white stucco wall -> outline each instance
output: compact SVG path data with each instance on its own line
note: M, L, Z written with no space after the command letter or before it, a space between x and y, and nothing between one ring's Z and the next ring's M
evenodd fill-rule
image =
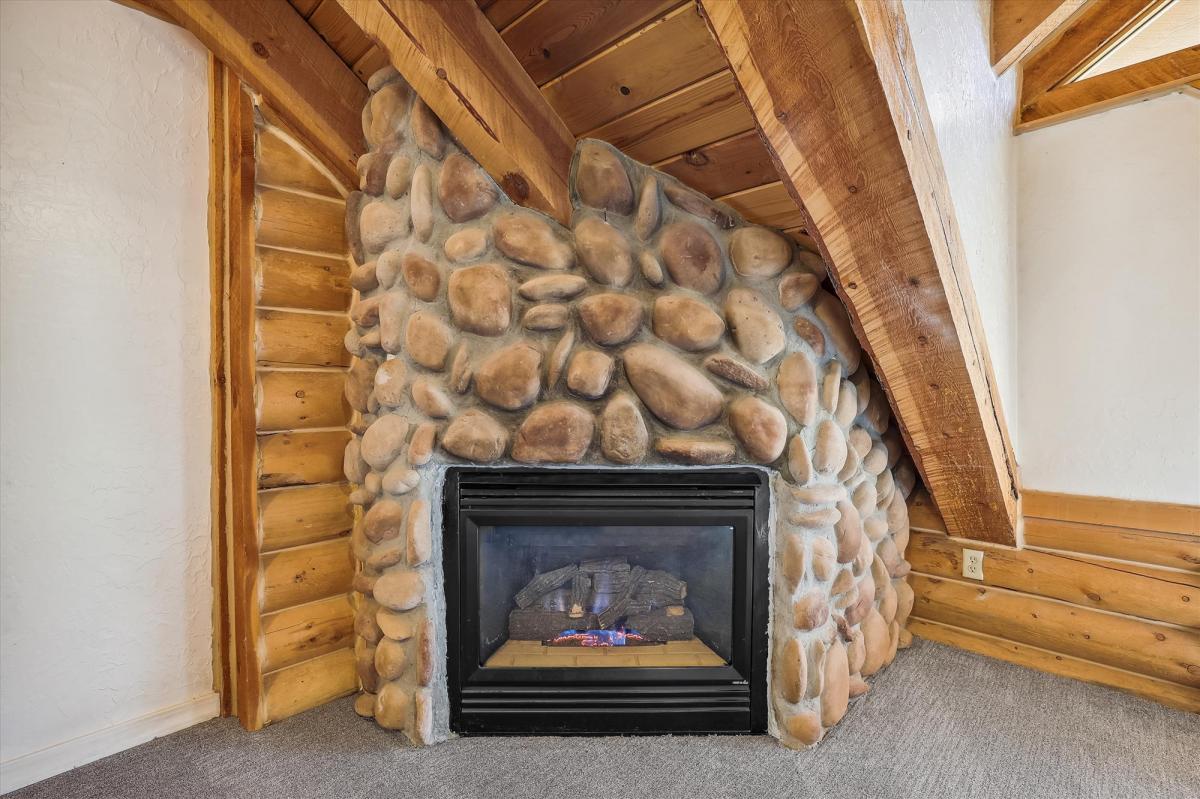
M206 53L182 30L105 0L50 2L0 1L0 488L0 779L3 791L215 713L211 668L209 304L206 220L208 178Z
M986 0L904 0L903 4L923 89L936 133L980 311L1008 427L1014 440L1018 439L1017 342L1016 155L1011 120L1016 104L1016 69L998 78L989 66L990 3Z
M1200 98L1177 93L1018 136L1020 159L1020 344L1021 462L1025 486L1036 489L1132 499L1200 503Z

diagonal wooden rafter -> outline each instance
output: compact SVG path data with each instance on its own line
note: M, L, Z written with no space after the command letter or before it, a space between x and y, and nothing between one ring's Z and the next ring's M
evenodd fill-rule
M1039 46L1046 38L1052 34L1084 4L1085 0L993 0L991 7L991 59L994 71L1000 75Z
M958 536L1012 545L1020 542L1016 467L931 121L925 104L899 0L815 3L804 0L700 0L708 21L738 80L785 186L798 204L805 208L834 282L893 406L910 450L950 529Z
M1043 94L1077 74L1080 66L1094 60L1109 49L1120 39L1121 35L1161 7L1168 0L1105 0L1101 2L1091 2L1021 63L1021 91L1022 103Z
M1015 129L1019 133L1170 91L1200 78L1200 46L1194 46L1082 80L1078 77L1166 6L1170 0L1093 0L1077 13L1036 51L1021 62L1021 87Z
M348 185L357 185L357 159L366 149L361 127L361 112L369 93L360 79L346 66L287 0L139 0L133 5L155 15L170 18L193 34L243 81L257 91L326 166Z
M337 0L352 19L386 52L391 62L452 133L514 201L543 211L565 224L569 219L568 175L576 141L496 31L472 0Z
M1016 132L1021 133L1055 123L1098 112L1134 101L1165 93L1200 79L1200 44L1092 77L1064 84L1022 105Z

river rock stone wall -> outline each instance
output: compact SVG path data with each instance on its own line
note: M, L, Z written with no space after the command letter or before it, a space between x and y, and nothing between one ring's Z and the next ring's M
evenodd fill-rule
M429 109L390 68L373 75L362 124L371 149L360 161L361 190L348 201L347 227L354 260L352 322L345 344L354 357L345 392L355 412L344 464L359 509L351 543L360 568L355 581L359 713L425 744L447 736L438 499L442 463L597 464L632 467L672 464L757 464L773 470L771 668L772 731L788 746L811 745L842 718L851 699L868 691L866 680L894 658L913 599L903 554L910 533L905 502L913 472L896 468L904 452L885 397L872 379L840 301L828 291L822 258L774 230L746 223L737 214L596 140L580 141L571 170L573 213L571 229L517 205L458 147Z

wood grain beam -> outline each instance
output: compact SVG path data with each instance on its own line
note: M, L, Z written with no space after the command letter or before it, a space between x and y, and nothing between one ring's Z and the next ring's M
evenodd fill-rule
M568 175L576 141L487 19L471 0L458 0L429 3L418 0L338 0L347 13L384 50L395 67L461 143L515 202L541 210L565 224L569 219Z
M900 3L896 0L825 3L785 0L770 3L701 0L704 11L752 110L786 188L811 219L807 229L817 240L834 282L890 400L910 450L951 531L957 536L1008 544L1020 543L1017 470L931 120L924 100Z
M356 163L366 147L361 128L361 113L368 96L365 86L286 0L137 0L149 11L166 15L193 34L247 84L262 95L321 162L351 186L358 183Z
M1200 78L1200 44L1088 78L1064 84L1022 104L1016 132L1021 133L1099 112L1122 105L1167 93Z
M1074 14L1087 0L993 0L991 26L991 59L994 71L999 75L1030 53Z

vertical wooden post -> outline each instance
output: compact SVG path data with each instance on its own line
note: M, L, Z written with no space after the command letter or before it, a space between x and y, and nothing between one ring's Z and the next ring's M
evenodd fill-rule
M233 604L232 637L237 679L236 712L245 728L255 730L264 725L261 696L262 676L259 655L259 585L258 460L255 397L256 360L255 347L254 211L255 191L254 114L252 102L236 78L229 74L224 87L226 167L226 241L228 288L226 294L226 324L228 355L227 381L229 532Z
M227 410L227 381L226 300L228 270L226 217L227 209L226 87L232 78L224 65L210 52L209 59L209 97L210 171L208 228L210 252L210 374L212 398L211 498L213 606L213 682L220 699L221 716L228 716L234 711L236 685L233 680L233 661L230 608L227 471L228 465Z

